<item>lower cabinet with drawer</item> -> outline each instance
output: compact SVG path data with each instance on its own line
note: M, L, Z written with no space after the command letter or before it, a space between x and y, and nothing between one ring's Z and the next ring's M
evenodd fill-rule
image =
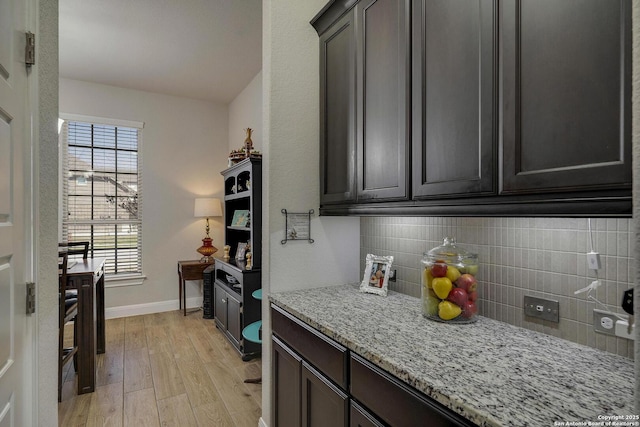
M347 427L349 418L349 400L347 392L347 374L348 350L292 316L276 306L272 306L271 312L273 337L272 342L273 410L275 427L307 427L324 426Z
M397 426L402 427L428 426L433 427L473 427L473 423L416 390L355 353L306 324L276 305L271 305L272 337L272 409L275 427L303 426L308 427L328 426L373 427Z

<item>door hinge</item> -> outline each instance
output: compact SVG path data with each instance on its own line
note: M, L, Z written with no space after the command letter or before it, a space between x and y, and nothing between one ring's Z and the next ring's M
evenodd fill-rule
M27 288L26 297L26 314L31 314L35 313L36 298L35 289L35 283L31 282L27 282L26 284Z
M25 57L25 63L28 68L35 64L35 34L27 30L26 34Z

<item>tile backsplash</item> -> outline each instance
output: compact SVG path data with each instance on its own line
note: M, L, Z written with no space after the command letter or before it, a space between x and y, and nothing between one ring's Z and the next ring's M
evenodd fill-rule
M602 268L598 273L601 283L594 295L604 306L587 299L586 293L575 295L575 291L585 287L595 280L595 273L587 267L586 253L592 250L587 218L466 218L444 217L362 217L361 222L361 235L360 248L363 267L366 254L394 255L393 268L397 270L397 282L390 282L390 289L418 297L420 296L420 262L423 253L441 244L444 236L455 237L458 245L478 255L480 266L477 277L479 281L480 315L541 332L631 358L633 358L633 341L593 332L593 309L598 308L624 314L620 306L623 292L633 286L635 270L632 260L634 243L631 219L591 219L593 250L600 253ZM557 300L560 306L560 323L555 323L525 317L522 298L526 295Z

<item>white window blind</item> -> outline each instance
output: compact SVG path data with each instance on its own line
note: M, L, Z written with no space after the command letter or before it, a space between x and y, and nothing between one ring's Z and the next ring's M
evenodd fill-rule
M90 256L107 258L105 270L107 275L142 274L142 194L140 145L141 141L141 129L69 120L65 120L61 130L62 166L62 240L67 242L90 241Z

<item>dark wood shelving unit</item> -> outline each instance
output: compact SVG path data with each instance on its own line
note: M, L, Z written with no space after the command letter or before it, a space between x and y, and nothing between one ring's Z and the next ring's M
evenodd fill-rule
M224 178L224 202L225 244L230 246L230 260L216 260L214 279L214 315L216 326L220 329L239 352L243 360L248 360L261 354L261 345L243 339L242 331L246 326L261 319L261 302L252 297L252 293L261 288L261 259L262 187L261 159L251 158L242 161L221 172ZM238 261L235 257L240 243L246 243L252 256L251 268L247 268L246 258ZM245 226L233 226L234 211L245 210L249 212L249 223Z

